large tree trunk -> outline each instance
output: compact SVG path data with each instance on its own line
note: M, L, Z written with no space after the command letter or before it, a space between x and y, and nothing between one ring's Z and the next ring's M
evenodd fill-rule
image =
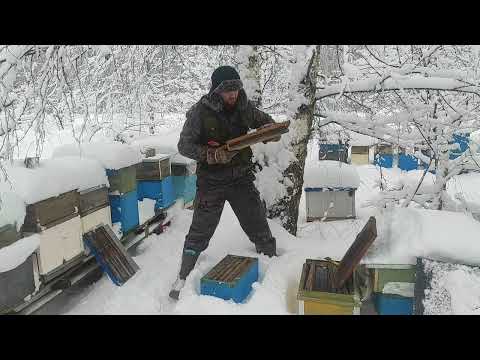
M292 78L290 95L291 123L289 136L290 140L289 147L295 158L283 172L286 186L286 195L281 198L269 208L269 217L276 217L280 218L283 227L291 234L296 235L299 209L299 205L303 189L303 176L308 143L311 133L315 103L315 91L317 84L317 75L321 45L314 48L307 49L297 58L297 62L292 71ZM309 57L301 56L309 53L311 49ZM301 78L297 78L299 73L302 74Z
M239 61L239 68L240 76L244 84L244 88L249 99L253 101L257 108L260 108L262 104L262 94L260 85L261 79L261 64L258 52L258 46L243 45L239 47L237 55L237 61Z

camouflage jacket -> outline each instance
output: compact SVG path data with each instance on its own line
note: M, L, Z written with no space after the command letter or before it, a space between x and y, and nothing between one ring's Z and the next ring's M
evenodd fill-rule
M178 150L182 155L195 160L199 163L199 167L205 169L215 169L224 168L229 166L242 164L246 165L251 164L252 150L248 148L241 150L239 155L234 158L231 163L224 165L207 165L206 160L206 150L208 141L213 140L223 145L227 140L246 134L249 129L256 129L268 123L273 123L274 121L271 116L256 108L254 104L248 99L243 89L239 91L237 103L234 109L230 111L224 109L222 99L219 95L215 94L204 95L199 101L190 108L186 114L186 120L183 127L178 144Z

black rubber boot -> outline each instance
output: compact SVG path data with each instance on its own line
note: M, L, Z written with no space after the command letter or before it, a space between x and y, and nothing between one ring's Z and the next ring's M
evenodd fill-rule
M169 294L169 297L175 300L178 300L180 292L184 285L186 279L189 274L193 269L200 254L192 250L184 250L182 257L182 261L180 270L179 275L172 287L172 289Z
M277 256L276 251L276 239L272 237L271 241L263 243L259 243L255 244L257 253L263 254L270 257Z

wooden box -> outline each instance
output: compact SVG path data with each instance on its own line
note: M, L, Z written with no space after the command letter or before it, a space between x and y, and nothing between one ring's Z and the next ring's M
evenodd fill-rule
M344 285L340 288L333 287L333 278L338 264L332 261L307 259L303 266L299 289L297 298L299 302L299 314L306 315L355 315L360 313L360 296L356 288L355 275L348 279Z
M108 192L108 188L105 186L100 186L92 188L79 192L80 214L83 217L100 209L109 206Z
M161 180L171 175L170 155L157 155L151 158L143 159L141 163L137 164L137 169L136 180Z
M201 279L201 294L213 296L227 300L231 299L237 303L243 302L248 296L252 288L252 284L258 280L258 259L248 257L228 255L223 259L210 271Z
M20 234L17 232L16 225L14 224L7 224L1 227L0 228L0 249L2 248L10 245L16 241L20 238Z
M39 259L38 258L39 268L40 275L46 275L60 267L76 257L84 253L84 247L82 237L82 226L80 216L76 216L53 227L47 229L39 233L40 239L40 247L38 251Z
M324 218L326 212L328 213L324 220L331 220L355 218L355 189L351 188L343 189L313 188L305 188L307 220L308 221L320 220ZM333 207L329 208L331 203L333 203Z
M339 263L330 259L320 260L307 259L303 267L297 297L300 314L333 315L352 315L360 313L361 300L369 293L370 284L368 274L365 266L358 266L363 256L377 236L375 217L371 217Z
M22 232L27 233L37 233L45 229L50 228L75 217L78 216L79 206L79 198L76 190L72 190L56 197L52 197L47 199L27 206L25 220L22 226Z
M137 170L137 165L131 165L131 166L123 168L117 170L107 169L106 172L109 182L110 186L109 191L114 192L118 191L121 194L127 193L135 190L137 186L136 180Z
M84 234L101 224L112 226L111 213L110 206L106 206L88 214L88 215L81 217L82 227L82 233Z
M414 297L405 297L400 295L392 294L376 293L374 296L374 302L376 311L380 315L413 315L414 301Z
M402 286L411 285L412 291L415 283L416 265L400 264L368 264L367 267L371 273L373 284L373 291L376 293L392 293L391 289Z
M0 272L0 314L7 312L19 305L23 303L26 297L34 293L36 288L35 283L34 272L33 257L36 256L32 254L20 265L10 271Z

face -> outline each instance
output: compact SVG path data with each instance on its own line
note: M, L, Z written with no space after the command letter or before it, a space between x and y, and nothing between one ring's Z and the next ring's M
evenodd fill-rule
M221 96L223 100L225 105L229 108L233 108L235 106L238 96L239 91L237 90L235 91L221 92L220 95Z

